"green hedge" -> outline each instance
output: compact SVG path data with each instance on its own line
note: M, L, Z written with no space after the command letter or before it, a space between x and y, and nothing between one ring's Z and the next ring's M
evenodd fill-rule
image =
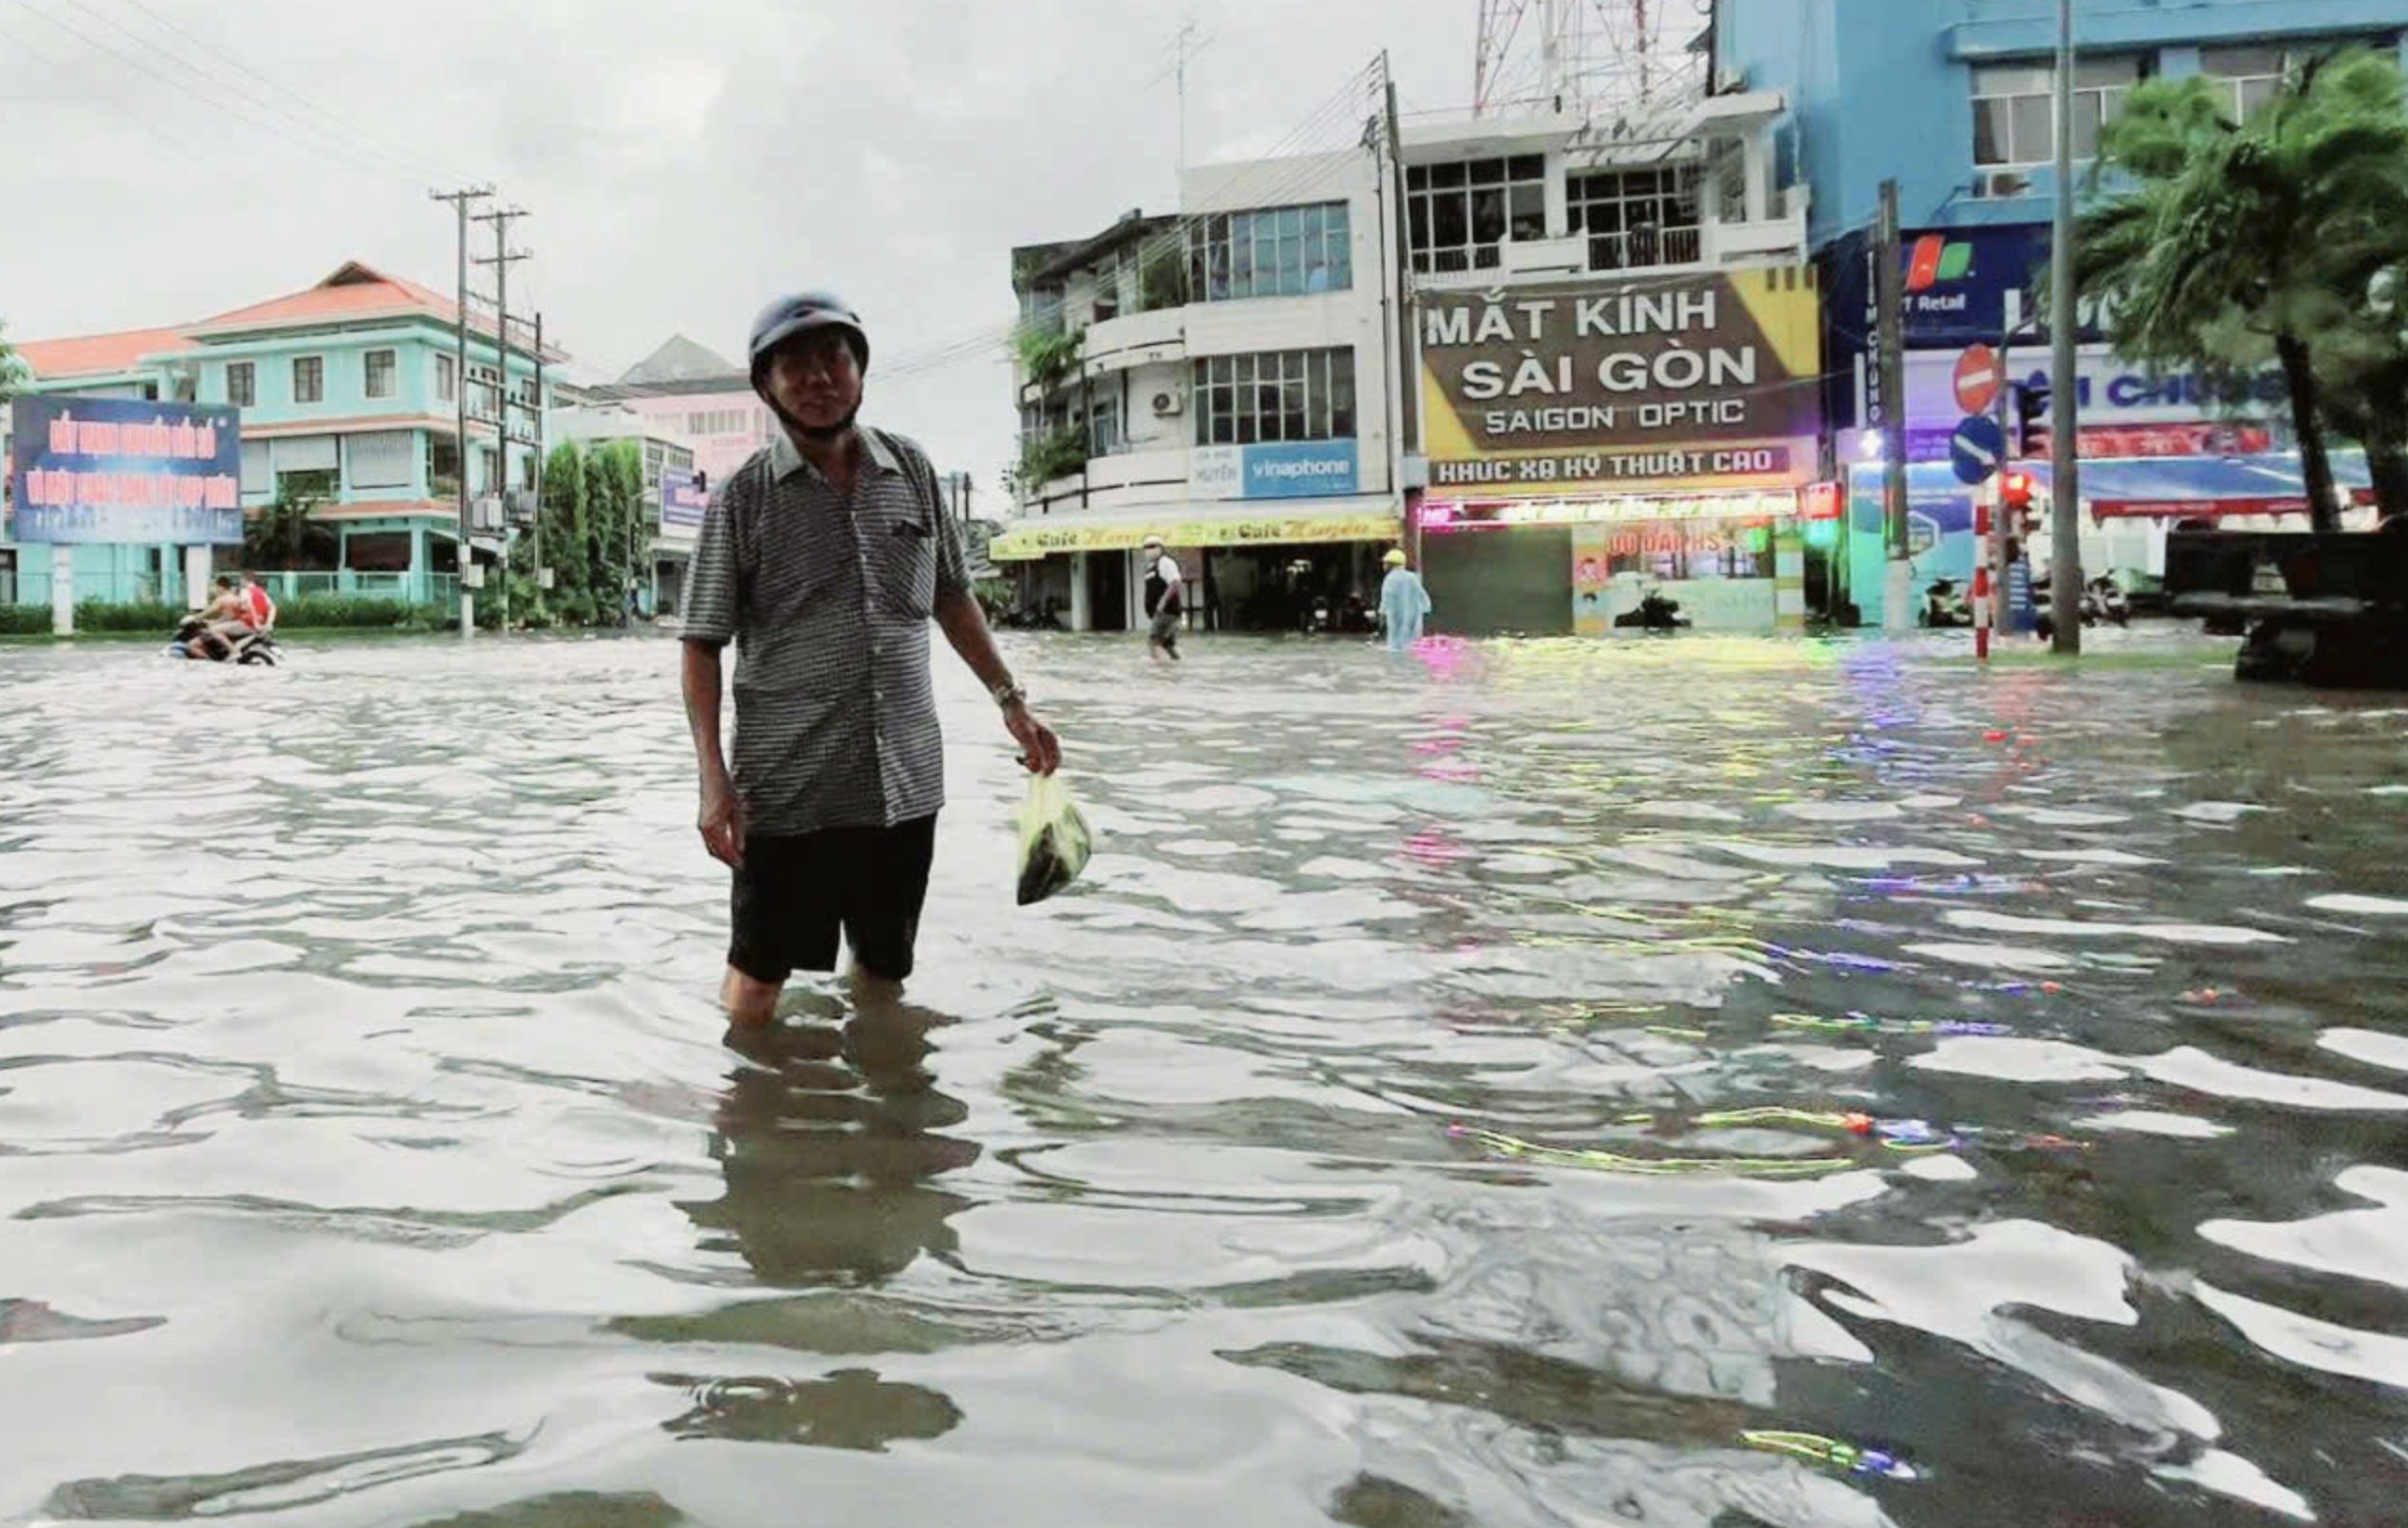
M435 630L444 627L454 619L442 606L416 606L395 599L337 594L312 594L298 597L278 606L278 631L336 628ZM87 600L76 605L73 622L78 632L152 632L170 635L190 613L184 607L154 602L120 603ZM53 617L49 606L0 606L0 635L48 634Z
M73 617L75 628L80 631L103 632L152 631L170 636L189 612L183 607L155 601L132 602L111 602L90 599L76 603Z

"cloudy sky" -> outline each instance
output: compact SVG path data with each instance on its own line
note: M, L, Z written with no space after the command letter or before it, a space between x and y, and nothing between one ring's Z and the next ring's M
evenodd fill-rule
M837 288L864 313L880 358L924 355L1010 325L1009 248L1095 233L1126 210L1174 211L1178 101L1164 68L1175 32L1192 17L1206 44L1189 69L1188 144L1195 161L1259 153L1298 128L1385 47L1408 111L1461 107L1471 97L1476 0L1196 0L1183 5L1070 0L516 0L506 6L422 0L370 6L290 0L0 0L0 317L21 340L188 321L304 287L353 258L449 291L455 273L453 214L427 189L486 179L531 213L513 236L536 257L511 268L511 309L535 306L587 376L605 381L678 330L739 360L748 319L770 293L814 284ZM984 348L882 390L874 365L868 417L917 435L946 466L969 466L991 492L1015 429L999 348ZM1324 115L1321 147L1353 140L1361 117Z

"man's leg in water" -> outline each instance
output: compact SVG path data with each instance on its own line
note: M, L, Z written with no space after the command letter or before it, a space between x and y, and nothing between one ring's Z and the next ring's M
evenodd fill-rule
M732 965L726 971L720 993L720 1002L733 1031L755 1031L768 1027L774 1020L776 1005L784 984L768 982L751 977Z

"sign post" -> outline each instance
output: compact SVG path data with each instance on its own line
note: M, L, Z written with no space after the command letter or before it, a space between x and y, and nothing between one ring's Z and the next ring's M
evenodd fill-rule
M1988 563L1981 550L1990 540L1997 494L1995 477L2007 455L2004 432L1993 419L1977 411L1970 411L1950 438L1952 467L1959 480L1976 488L1974 534L1975 563L1971 590L1977 659L1986 662L1989 658L1992 603ZM1967 363L1961 362L1957 373L1957 391L1960 404L1973 398L1985 406L1992 401L1996 388L1995 360L1978 346L1989 368L1987 375L1975 368L1969 387ZM1967 352L1967 362L1973 360L1973 351Z

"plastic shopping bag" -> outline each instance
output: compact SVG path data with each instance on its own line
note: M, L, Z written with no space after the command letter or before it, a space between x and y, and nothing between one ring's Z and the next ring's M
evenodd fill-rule
M1092 853L1092 829L1056 775L1032 774L1022 809L1017 904L1024 906L1045 900L1069 886L1084 870Z

